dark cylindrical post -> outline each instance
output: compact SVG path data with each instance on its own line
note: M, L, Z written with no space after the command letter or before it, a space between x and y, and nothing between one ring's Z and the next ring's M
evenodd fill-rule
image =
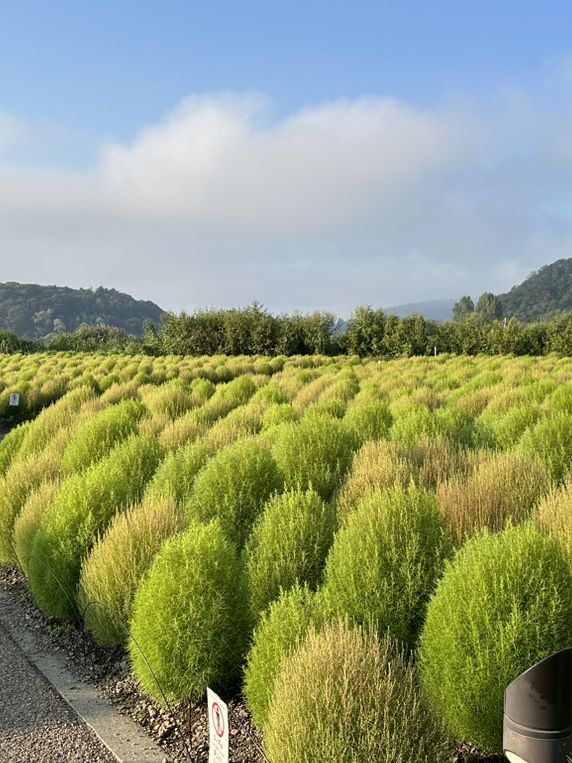
M511 682L505 691L503 729L503 748L508 759L514 763L567 763L567 759L572 757L572 648L567 648L537 663Z

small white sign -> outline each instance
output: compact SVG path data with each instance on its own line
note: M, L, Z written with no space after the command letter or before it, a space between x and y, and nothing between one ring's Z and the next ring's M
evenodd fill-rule
M213 691L207 688L207 698L209 721L209 763L228 763L229 759L229 738L228 707Z
M19 406L20 402L20 394L18 393L11 393L9 399L9 405L12 406Z

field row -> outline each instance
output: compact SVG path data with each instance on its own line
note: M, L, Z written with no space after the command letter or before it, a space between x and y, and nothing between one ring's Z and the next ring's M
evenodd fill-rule
M464 741L491 753L501 749L503 688L523 669L572 642L572 359L437 357L378 362L344 358L151 357L46 355L0 357L1 403L10 417L9 394L19 392L24 413L39 415L13 429L0 445L0 565L21 565L36 603L46 614L70 621L81 619L99 641L128 648L135 676L152 698L202 699L207 684L225 694L241 686L272 763L324 760L446 761L455 745Z

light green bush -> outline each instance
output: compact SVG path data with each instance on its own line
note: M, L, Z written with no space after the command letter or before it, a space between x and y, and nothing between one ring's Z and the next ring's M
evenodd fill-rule
M160 465L145 492L145 497L154 500L162 498L172 498L180 506L185 505L191 494L196 477L212 455L212 451L206 446L200 442L192 442L167 455Z
M187 507L189 519L206 522L218 517L222 529L229 539L239 547L243 546L251 530L253 524L269 497L282 489L282 480L274 460L269 452L252 440L242 440L224 450L210 460L197 477Z
M444 435L444 423L427 406L409 403L393 413L394 421L391 431L391 437L394 442L401 446L407 447L416 445L421 440L431 440Z
M2 440L0 444L0 476L4 475L10 466L15 457L20 450L24 440L30 430L31 422L25 422L13 428Z
M215 520L207 525L192 524L187 531L168 540L157 555L135 596L129 648L134 674L146 692L161 702L162 697L142 655L147 659L167 698L177 701L202 699L207 686L218 689L227 687L237 675L248 637L247 606L241 566L234 547L226 538Z
M353 453L358 444L355 439L342 422L327 415L315 415L305 418L299 423L286 426L279 432L272 449L273 455L284 477L286 489L306 489L312 486L325 500L329 499L334 490L338 486L351 465Z
M373 761L380 763L443 763L451 758L441 732L433 720L420 693L414 670L405 657L388 638L380 640L372 633L337 623L317 632L313 630L297 652L284 660L276 680L264 739L267 753L272 763L287 763Z
M510 448L518 442L525 431L534 426L541 416L539 407L529 404L514 406L501 415L494 413L483 415L477 424L480 440L484 446L489 444L504 450Z
M87 419L80 427L63 454L62 465L65 474L80 473L105 456L119 443L127 438L135 431L139 420L145 412L144 406L136 400L128 399L110 407Z
M194 399L198 405L200 405L207 401L214 393L216 388L212 381L206 379L198 378L193 380L190 386Z
M273 602L263 614L260 622L255 629L252 643L245 670L244 695L255 722L261 729L265 729L275 680L283 658L295 651L305 638L311 626L322 624L322 616L316 601L316 595L305 585L295 585L290 591L282 593L277 601Z
M358 624L372 623L381 635L386 632L410 647L414 646L423 621L426 606L444 566L445 559L452 553L452 540L438 509L434 494L412 484L406 489L395 487L369 495L347 518L345 525L337 534L326 563L324 588L321 592L321 601L329 617L349 618L351 622Z
M165 417L170 420L176 419L181 416L188 410L196 405L196 401L191 389L178 380L174 380L163 384L158 387L153 388L144 396L143 401L147 409L152 417Z
M572 644L572 573L566 559L555 541L540 534L529 524L509 528L497 536L486 532L467 542L447 568L429 605L422 635L419 656L425 690L435 713L444 720L453 736L490 752L502 752L503 697L506 686L523 671L541 659Z
M352 431L357 441L361 444L371 440L378 440L388 437L393 420L387 401L381 400L376 401L354 406L348 410L344 418L344 422L348 428Z
M8 566L13 565L17 560L14 553L13 544L13 538L14 524L30 493L44 481L55 479L59 476L61 469L61 450L58 435L50 447L38 454L12 464L4 476L0 480L0 564ZM66 436L66 432L62 431L60 435Z
M30 493L14 524L14 549L17 560L25 575L28 576L28 566L34 538L44 513L57 494L60 484L58 480L48 481L42 483Z
M520 441L519 447L526 452L541 459L556 482L562 482L572 467L572 438L570 434L572 430L572 414L557 412L549 418L539 420L535 425L525 431Z
M128 625L132 615L133 600L138 586L154 557L166 540L184 528L183 516L172 498L148 500L115 516L103 537L97 541L83 563L80 577L78 598L80 609L84 613L85 625L102 644L120 644L127 640L129 630Z
M290 403L276 403L267 409L262 418L262 429L265 430L281 424L291 422L296 420L296 415Z
M18 454L18 459L24 459L33 454L39 452L49 445L58 432L65 427L72 427L82 407L90 401L96 400L92 390L87 387L80 387L68 393L59 400L43 410L30 425L29 433Z
M74 602L82 562L99 536L103 533L116 512L141 500L144 488L157 467L161 454L157 443L144 435L133 435L124 442L118 445L110 454L83 473L71 476L63 483L57 496L43 516L32 546L33 557L29 565L29 577L31 590L37 605L46 613L64 619L74 619ZM45 564L50 571L48 575Z
M245 549L245 560L251 608L256 617L279 595L281 590L288 590L297 583L305 583L315 589L320 581L324 562L332 541L334 529L334 511L331 505L324 502L314 490L290 491L270 499L265 506L262 514L255 524Z

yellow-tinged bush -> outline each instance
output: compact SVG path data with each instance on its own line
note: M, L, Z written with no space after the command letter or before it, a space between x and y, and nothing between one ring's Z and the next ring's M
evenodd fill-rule
M414 668L391 640L386 637L380 640L372 633L337 622L319 631L313 630L297 652L284 659L275 682L264 738L266 751L272 763L286 763L370 761L382 763L445 763L450 757L443 735L433 719L420 692Z
M537 525L541 530L554 538L559 544L567 556L572 568L572 478L569 477L560 488L554 490L539 503L535 517Z
M47 614L66 619L72 619L76 616L75 599L82 562L99 536L103 533L115 514L130 505L140 501L146 484L155 470L162 455L157 443L144 435L133 435L118 446L106 457L82 473L73 475L64 481L55 499L44 514L34 539L29 567L30 588L37 605Z
M98 640L105 644L117 644L126 642L129 634L129 622L132 616L133 600L138 586L156 554L167 539L184 528L184 516L171 497L153 500L147 499L143 503L115 516L102 538L97 541L83 563L80 576L78 598L80 609L84 614L85 624Z
M51 480L57 478L61 471L61 450L56 443L52 443L53 447L49 447L40 453L12 465L0 481L0 564L9 566L16 562L13 547L13 536L14 524L31 491L45 480Z
M50 445L52 440L62 428L67 427L72 428L81 409L88 401L96 400L93 391L86 387L80 387L67 394L55 403L44 409L29 425L29 431L18 453L18 459L24 459Z
M32 422L24 422L11 430L2 440L0 444L0 476L5 473L20 450L24 440L29 432Z
M479 464L471 474L441 483L437 489L437 497L440 510L447 518L459 546L469 537L484 528L497 532L503 529L509 521L515 525L529 518L540 499L550 490L551 484L550 476L540 461L518 451L510 451L503 453L481 453Z

